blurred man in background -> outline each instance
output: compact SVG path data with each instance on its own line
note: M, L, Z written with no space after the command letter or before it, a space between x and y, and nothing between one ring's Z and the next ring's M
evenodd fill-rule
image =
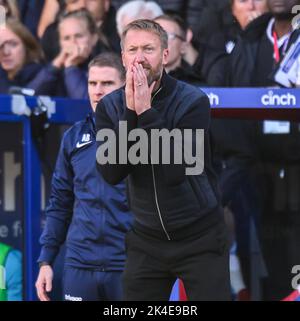
M94 113L88 115L86 119L77 123L64 134L52 182L52 191L49 205L46 211L46 224L40 240L42 248L38 261L40 265L40 272L36 283L37 293L40 300L45 301L50 300L48 294L52 289L53 272L52 265L61 245L66 241L65 268L63 282L63 291L65 300L79 301L86 300L94 301L99 300L122 300L122 294L121 277L125 262L125 245L124 238L131 225L131 214L128 209L127 200L125 194L125 185L122 181L116 186L111 186L105 182L96 169L95 159L96 149L96 134L94 120ZM119 57L111 53L97 56L89 65L88 80L88 88L90 103L94 112L99 101L106 95L123 85L125 80L125 73Z

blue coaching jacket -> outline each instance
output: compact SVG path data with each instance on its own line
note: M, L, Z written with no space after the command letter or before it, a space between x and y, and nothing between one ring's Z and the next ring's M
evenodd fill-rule
M42 248L38 262L47 262L52 264L59 250L60 245L66 240L66 250L65 265L80 268L84 268L103 271L115 271L124 269L125 255L125 247L124 240L126 232L131 228L132 216L128 208L124 182L113 187L104 181L96 168L96 134L93 116L89 115L86 119L75 124L64 134L52 180L52 190L50 198L50 203L46 211L46 224L40 240Z

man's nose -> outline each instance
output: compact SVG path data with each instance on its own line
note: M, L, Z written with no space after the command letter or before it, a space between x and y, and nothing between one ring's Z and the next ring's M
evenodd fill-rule
M142 50L139 50L136 55L135 60L138 64L139 63L146 61L145 60L144 54Z
M103 95L104 93L104 87L100 84L99 83L96 87L95 94L99 96L99 95Z
M248 0L248 8L251 10L255 10L255 0Z

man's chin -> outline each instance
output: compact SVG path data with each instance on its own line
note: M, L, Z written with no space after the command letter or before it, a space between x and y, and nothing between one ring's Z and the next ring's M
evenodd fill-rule
M149 88L153 83L154 82L159 81L161 77L162 73L158 73L160 74L154 74L156 75L150 74L147 78Z

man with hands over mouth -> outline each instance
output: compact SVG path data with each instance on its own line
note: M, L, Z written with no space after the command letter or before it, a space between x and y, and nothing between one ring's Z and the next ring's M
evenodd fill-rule
M210 104L207 96L199 89L168 76L164 70L169 55L167 32L153 20L135 20L126 26L121 37L122 58L126 71L126 86L104 97L99 103L96 109L97 151L97 167L106 181L113 185L127 177L127 194L129 206L134 216L133 228L126 234L126 262L123 278L124 300L168 300L175 280L179 278L183 281L189 300L230 300L230 295L228 242L215 175L212 169L209 146L208 133L210 118ZM120 121L126 121L128 132L137 129L143 129L148 134L155 130L171 131L175 129L182 134L186 128L191 131L192 148L196 147L196 129L203 129L204 159L204 167L201 173L187 174L188 164L175 162L170 148L170 162L166 164L160 159L158 163L152 161L152 148L158 149L159 155L168 147L159 142L157 147L151 145L147 154L148 163L136 163L130 162L129 152L133 141L127 143L127 161L112 162L102 154L103 147L114 146L117 152L121 146L124 138L120 129ZM101 139L102 130L112 130L115 135L106 135L106 142ZM141 147L140 154L144 151Z

